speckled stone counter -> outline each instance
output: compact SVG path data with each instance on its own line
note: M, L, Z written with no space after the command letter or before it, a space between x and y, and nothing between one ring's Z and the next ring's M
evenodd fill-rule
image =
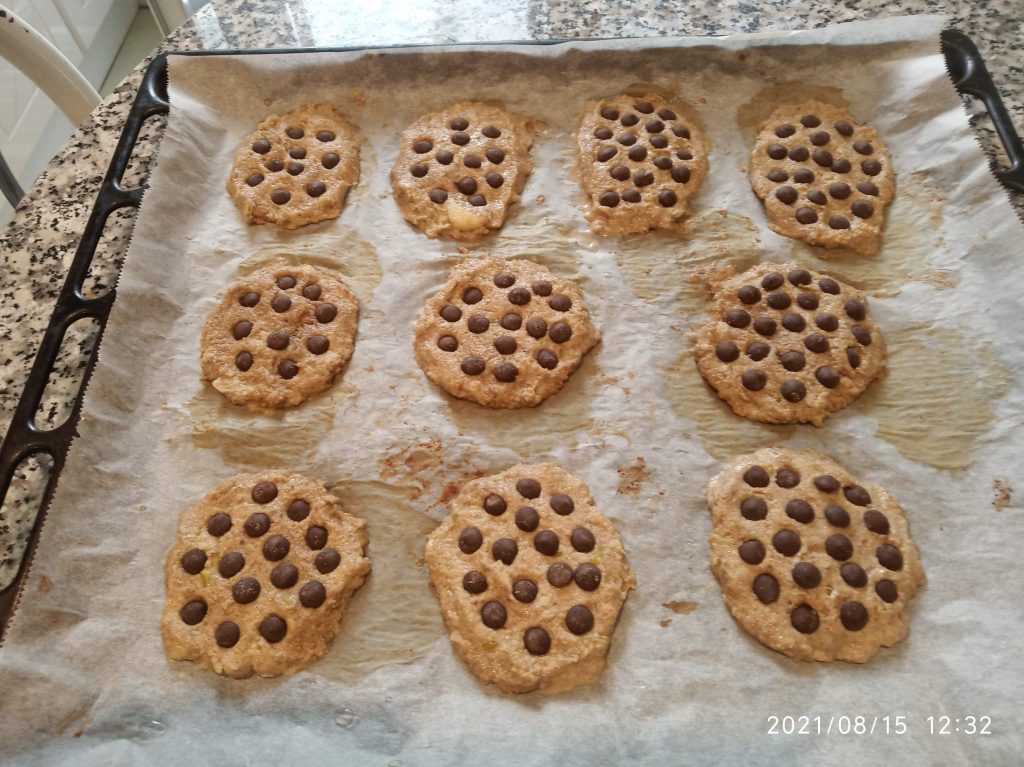
M415 44L505 40L680 35L720 35L738 32L798 29L885 15L944 13L976 42L1017 126L1024 125L1024 6L1017 0L980 0L972 4L943 0L869 0L853 6L815 0L796 5L775 0L758 4L740 0L613 3L606 0L452 0L404 6L401 12L366 13L360 3L323 0L214 0L153 52L242 48ZM147 62L139 66L72 137L16 209L14 219L0 238L4 264L0 279L0 429L6 432L54 305ZM46 471L46 462L32 461L18 473L0 521L0 588L6 586L15 573L34 518L34 482ZM91 347L94 333L84 328L65 344L77 350L61 360L36 419L42 429L58 424L65 419L85 361L77 349ZM134 213L131 209L111 215L87 286L89 295L101 295L114 282L129 240ZM130 188L144 182L161 135L162 123L156 119L145 126L123 184ZM988 121L982 115L975 120L983 145L996 157ZM1017 195L1017 211L1024 211L1024 196Z

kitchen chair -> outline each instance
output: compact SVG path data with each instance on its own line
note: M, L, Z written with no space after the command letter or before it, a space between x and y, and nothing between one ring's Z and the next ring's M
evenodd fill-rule
M0 4L0 55L36 84L75 125L81 124L100 101L100 96L87 80L59 50L37 31L4 5ZM0 153L0 186L12 207L16 207L24 193Z

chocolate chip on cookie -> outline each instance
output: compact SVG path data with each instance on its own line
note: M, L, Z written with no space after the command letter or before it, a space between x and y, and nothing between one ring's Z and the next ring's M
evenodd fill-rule
M864 255L874 255L880 247L885 206L893 199L895 178L890 157L884 143L873 127L856 123L843 109L816 101L779 107L763 125L751 156L750 181L757 196L763 200L771 228L780 234L830 248L843 246Z
M459 102L442 111L422 116L403 132L398 157L391 172L393 192L406 220L432 237L444 236L459 240L473 240L501 228L512 204L518 200L532 168L528 152L532 143L532 129L524 118L483 102Z
M286 230L338 217L343 207L348 190L359 179L359 140L355 130L340 113L327 104L308 104L290 113L268 117L240 145L226 187L245 217L253 223L274 222Z
M439 597L454 649L481 680L510 692L565 689L593 680L602 672L610 638L626 595L635 584L620 539L612 523L595 507L587 487L578 479L553 464L518 465L502 473L469 482L452 501L449 515L428 539L426 554L432 584ZM475 545L463 545L469 530Z
M739 275L725 277L712 286L714 294L713 319L698 331L695 355L701 374L738 415L768 423L822 422L826 416L850 403L878 376L885 363L884 344L878 328L868 315L865 294L833 279L790 264L765 263Z
M257 410L297 405L329 387L351 357L358 313L358 300L340 279L321 268L279 264L259 269L229 288L205 325L201 341L202 376L232 402Z
M714 527L710 539L712 568L722 588L724 601L741 626L770 648L801 660L866 662L881 648L901 641L909 631L907 604L925 578L904 514L896 500L883 488L856 480L846 470L821 453L770 448L737 458L710 482L707 497ZM768 486L752 488L743 476L755 470L776 478ZM755 498L766 513L753 517L744 512Z
M653 94L641 99L623 95L587 104L577 136L576 152L583 190L588 200L588 216L595 231L602 234L640 233L653 229L672 229L678 227L707 172L707 147L703 134L696 126L688 106L677 100ZM653 119L639 109L651 105L659 116Z
M417 361L429 378L452 395L494 408L514 408L536 405L560 389L601 336L592 323L580 289L575 283L554 277L546 268L525 260L474 259L463 262L452 271L443 289L426 302L417 324L415 347Z
M322 485L297 473L279 471L238 475L222 483L207 496L180 516L177 541L168 555L165 568L167 599L163 617L164 650L172 660L191 660L226 676L245 677L254 673L264 676L295 673L326 653L340 629L340 622L346 603L368 574L371 562L363 556L366 540L363 521L341 511Z

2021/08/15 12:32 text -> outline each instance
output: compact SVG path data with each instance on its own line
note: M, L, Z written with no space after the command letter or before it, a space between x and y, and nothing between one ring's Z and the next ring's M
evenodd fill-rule
M907 715L832 715L828 716L814 715L787 716L769 715L767 719L767 735L906 735L911 730ZM924 720L930 735L992 735L992 719L988 716L968 716L956 717L942 715L928 717Z

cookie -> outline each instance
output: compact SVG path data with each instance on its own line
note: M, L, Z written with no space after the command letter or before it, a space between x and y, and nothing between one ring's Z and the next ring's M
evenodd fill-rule
M798 660L867 662L878 650L903 640L909 634L908 602L925 581L925 575L902 508L888 490L860 481L828 457L814 451L768 448L735 459L708 484L708 504L712 515L711 566L723 590L723 598L739 625L768 647Z
M586 484L554 464L517 465L501 473L469 482L451 502L449 515L429 537L425 552L433 585L455 650L478 678L509 693L541 689L559 692L593 680L604 670L609 642L625 597L636 584L614 525L596 508Z
M699 330L694 352L701 374L738 415L760 422L777 423L809 422L819 426L826 416L850 403L879 375L885 364L884 338L869 316L865 294L832 278L789 264L764 263L738 276L729 276L711 284L714 294L713 319Z
M442 111L423 115L402 133L398 156L391 172L393 194L406 220L432 238L445 237L457 240L474 240L502 228L512 204L519 199L532 168L529 151L533 139L531 127L523 117L483 102L459 102Z
M371 569L365 554L366 538L363 521L340 510L323 485L295 472L270 471L257 474L241 474L225 481L179 518L177 540L169 553L165 566L167 597L162 623L166 655L173 660L189 660L226 676L242 678L252 675L271 676L294 673L326 654L339 630L344 609Z
M310 266L281 263L255 271L229 288L206 322L201 341L201 361L202 379L207 380L230 401L257 411L297 405L330 387L352 355L358 312L358 301L345 284L326 270Z
M593 230L600 234L642 233L652 229L676 229L687 214L690 202L700 188L708 169L708 145L688 106L679 100L652 93L639 98L623 95L586 104L576 141L576 153L581 185L588 204L587 215Z
M753 190L764 203L770 227L779 234L828 248L845 247L862 255L874 255L879 251L886 207L894 197L895 179L891 158L884 142L872 126L856 123L846 110L817 101L809 101L801 104L780 106L762 126L751 156L749 175Z
M275 223L285 229L294 229L305 225L335 218L341 213L348 191L359 179L359 140L355 128L332 107L326 104L308 104L292 112L268 117L240 144L227 183L227 190L245 217L252 223Z
M468 259L452 270L442 290L427 301L416 324L415 358L430 380L452 395L492 408L516 408L536 405L560 389L601 335L592 323L580 288L572 281L557 278L544 267L526 260L491 259Z

